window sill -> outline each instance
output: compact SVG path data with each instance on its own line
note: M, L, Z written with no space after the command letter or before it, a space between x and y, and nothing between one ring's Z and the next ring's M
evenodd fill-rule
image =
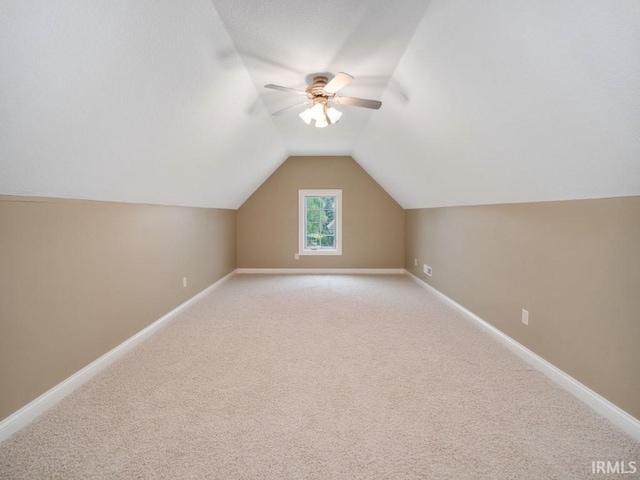
M335 250L303 250L299 252L299 255L307 255L311 256L318 255L325 255L340 256L342 255L342 251L337 249Z

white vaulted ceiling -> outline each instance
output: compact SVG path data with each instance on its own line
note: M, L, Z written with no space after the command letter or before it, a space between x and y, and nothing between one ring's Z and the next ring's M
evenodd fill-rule
M448 0L433 1L394 74L394 80L408 92L406 101L387 91L383 99L385 114L372 117L355 150L354 158L406 208L538 201L640 195L640 1L491 1Z
M341 71L348 73L355 77L351 84L340 91L340 95L379 99L389 84L394 71L429 3L423 0L405 0L401 3L384 0L325 0L318 2L287 0L258 1L254 0L214 0L215 5L265 105L271 113L300 101L300 96L264 89L264 85L272 83L304 90L316 73L332 75ZM325 129L310 128L298 118L297 113L303 110L303 106L289 114L272 118L292 155L350 155L363 128L371 116L380 113L363 108L344 106L338 107L344 114L340 122Z
M0 3L0 193L230 208L236 208L290 155L351 155L405 208L452 205L640 195L640 1L605 2L598 0L497 1L447 0L390 2L381 0L326 0L322 3L291 0L93 0L8 0ZM347 72L356 78L341 94L384 101L378 112L346 106L340 123L324 129L309 127L298 118L295 109L280 118L268 114L300 100L297 96L262 88L267 82L303 89L313 74Z
M257 92L246 70L229 65L242 63L224 26L209 0L119 0L97 1L75 0L0 1L1 35L0 105L2 109L0 193L228 208L237 208L287 156L286 148L265 107L253 105ZM220 58L221 51L228 52L224 61Z

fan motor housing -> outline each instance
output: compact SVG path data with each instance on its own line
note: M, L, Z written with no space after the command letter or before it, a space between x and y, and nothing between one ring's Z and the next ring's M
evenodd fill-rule
M313 81L314 82L305 89L310 99L314 99L317 97L329 98L330 97L324 90L324 88L328 82L328 78L325 76L316 76Z

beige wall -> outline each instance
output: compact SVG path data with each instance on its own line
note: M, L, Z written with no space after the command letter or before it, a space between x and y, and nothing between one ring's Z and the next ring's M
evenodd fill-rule
M236 268L236 211L228 210L0 196L0 419L7 416L224 276ZM188 288L181 287L183 276L188 277Z
M634 416L640 419L640 197L608 199L410 210L405 211L405 267L451 298ZM421 273L423 262L432 265L434 274L431 278ZM522 308L530 311L529 327L521 323ZM419 267L414 267L414 258L418 259Z
M404 230L403 209L350 157L290 157L281 166L238 210L238 268L403 268ZM300 256L299 261L293 258L298 249L298 189L322 189L343 189L343 256Z

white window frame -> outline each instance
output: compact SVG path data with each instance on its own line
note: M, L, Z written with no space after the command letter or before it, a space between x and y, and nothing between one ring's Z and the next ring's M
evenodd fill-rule
M299 189L299 255L342 255L342 189ZM305 249L306 206L305 198L314 196L333 196L336 198L335 205L336 210L335 215L335 249Z

